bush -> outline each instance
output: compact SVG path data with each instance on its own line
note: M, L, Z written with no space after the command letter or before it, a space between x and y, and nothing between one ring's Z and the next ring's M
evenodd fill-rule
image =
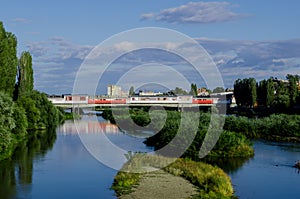
M26 115L28 123L28 128L31 129L36 129L41 115L39 109L37 109L36 105L34 100L28 97L23 96L18 99L17 103L24 108Z
M3 93L4 92L0 92L0 154L7 152L7 151L11 145L12 139L11 131L14 127L15 129L15 122L13 116L13 104L12 100L8 95Z
M27 133L28 123L25 110L22 106L19 106L19 105L15 103L13 106L13 117L15 121L16 127L12 129L12 133L20 137L24 137Z

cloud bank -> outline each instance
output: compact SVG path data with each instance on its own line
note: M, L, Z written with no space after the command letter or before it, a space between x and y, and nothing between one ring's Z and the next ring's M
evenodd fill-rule
M232 87L234 82L238 78L253 77L259 80L273 76L273 77L284 78L287 73L299 74L300 68L300 39L273 41L245 41L223 40L200 38L194 39L204 47L216 64L223 78L224 83L226 87ZM53 94L71 93L76 75L76 73L85 58L93 48L92 46L77 45L63 38L52 38L46 41L35 43L29 43L27 47L33 56L33 64L35 75L35 88L48 93ZM204 86L202 80L195 73L189 64L183 59L173 54L169 54L160 50L150 49L144 49L134 52L129 52L115 61L106 72L101 84L103 85L116 82L125 73L134 67L151 63L157 63L166 65L171 67L178 71L179 73L189 77L189 81L196 83L200 86ZM112 54L122 52L127 52L129 47L140 45L124 41L116 45L103 47L99 51L100 55ZM163 45L168 48L185 48L190 52L190 56L198 56L192 53L195 51L187 44L172 43L160 43L158 47ZM95 65L95 69L102 64L98 61ZM96 71L86 71L86 73L91 75ZM105 87L102 93L105 93Z
M171 23L213 23L231 21L245 16L247 15L236 13L231 9L235 6L227 2L192 2L176 7L165 9L157 13L146 13L141 15L141 20L153 20L166 22Z

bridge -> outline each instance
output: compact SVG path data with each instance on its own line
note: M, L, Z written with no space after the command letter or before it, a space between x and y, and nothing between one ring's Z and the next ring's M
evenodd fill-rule
M154 106L178 109L180 112L183 108L202 107L210 107L215 105L212 99L208 98L193 98L193 96L156 96L138 97L138 96L126 98L117 99L105 98L96 99L92 97L88 97L87 95L67 95L69 96L57 97L50 97L48 98L55 106L62 107L66 109L72 109L76 108L80 109L87 108L103 108L110 107L108 108L125 107L137 107Z

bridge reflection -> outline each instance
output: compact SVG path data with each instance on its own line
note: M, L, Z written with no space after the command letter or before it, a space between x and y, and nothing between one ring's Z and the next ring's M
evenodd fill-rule
M75 122L77 123L75 125L73 121L70 121L64 123L64 124L59 127L59 133L60 131L63 135L76 134L80 133L81 134L97 134L101 133L108 134L117 134L120 132L118 126L114 124L112 124L106 121L90 121L80 120Z

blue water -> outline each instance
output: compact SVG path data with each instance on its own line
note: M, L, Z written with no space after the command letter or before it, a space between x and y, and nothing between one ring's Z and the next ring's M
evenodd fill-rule
M0 162L0 199L26 198L39 199L61 199L65 198L80 199L98 198L105 199L117 198L110 188L117 171L103 164L94 158L83 145L77 133L77 129L82 133L87 133L96 136L100 133L104 133L112 143L128 151L140 151L149 152L154 149L146 147L143 143L143 134L132 134L128 135L119 131L117 127L107 122L100 118L100 121L90 119L89 117L85 117L76 130L74 122L68 121L57 129L56 137L45 138L40 141L33 141L21 147L11 159ZM228 165L228 173L230 176L237 196L242 199L247 198L255 199L266 198L300 198L300 175L297 169L292 167L296 160L300 160L300 144L276 143L272 142L254 141L255 156L252 159L233 162L233 167ZM108 148L103 148L104 152ZM111 158L115 158L112 153Z
M21 198L44 199L63 199L70 198L74 199L91 198L107 199L116 198L114 191L110 189L117 171L108 167L97 160L86 150L80 139L72 122L68 121L57 129L57 137L54 146L43 156L37 149L31 159L23 163L19 163L21 158L28 155L27 153L21 157L15 157L8 166L4 160L0 164L2 171L8 167L15 167L15 174L5 178L5 186L0 186L0 198ZM125 148L129 148L133 151L152 151L152 148L146 147L143 143L143 139L125 135L124 133L119 132L117 128L105 121L101 121L105 126L104 132L110 140L116 144L120 143ZM91 133L95 136L98 132L97 128L92 127ZM95 120L84 126L95 126ZM28 168L26 166L19 166L19 164L26 165L28 164L33 165ZM27 174L29 179L22 177L23 181L20 176L26 176ZM23 167L22 171L20 171L20 167ZM87 123L88 118L85 118Z
M242 167L235 171L230 173L236 194L240 199L260 199L273 198L277 199L294 198L300 198L300 174L298 169L294 168L295 161L300 160L300 144L280 143L261 141L255 141L254 144L255 156L243 165Z

